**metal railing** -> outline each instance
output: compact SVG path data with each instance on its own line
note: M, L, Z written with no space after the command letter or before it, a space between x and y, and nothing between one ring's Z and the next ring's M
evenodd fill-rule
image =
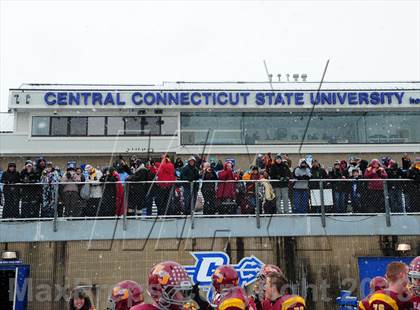
M53 220L55 232L57 228L57 221L62 218L67 220L83 218L98 219L114 217L123 218L125 230L128 219L137 218L190 217L193 230L195 217L218 217L241 216L255 217L257 227L260 227L260 218L266 216L299 215L321 216L323 228L326 224L326 217L330 215L386 214L386 225L390 227L392 214L420 213L420 184L406 179L323 179L301 180L260 180L198 181L193 182L183 181L102 182L68 182L0 184L0 221L28 221Z

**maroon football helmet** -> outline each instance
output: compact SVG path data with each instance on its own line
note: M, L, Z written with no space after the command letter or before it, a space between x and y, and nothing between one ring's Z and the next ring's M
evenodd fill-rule
M129 280L124 281L120 282L113 287L110 298L108 302L107 310L128 310L135 305L143 303L144 301L143 289L137 282Z
M371 292L374 292L385 289L388 287L388 282L386 278L379 276L375 277L370 281L370 286Z
M191 280L183 266L175 262L170 261L166 261L153 266L148 275L148 291L155 304L157 305L159 309L176 310L181 310L191 304L192 297L192 285Z
M420 256L417 256L417 257L413 259L409 266L409 270L408 274L411 284L413 293L419 296L420 296L420 283L419 285L420 277Z
M232 266L228 265L224 265L217 267L215 271L212 276L212 284L216 291L217 292L219 293L224 289L238 286L239 278L237 271Z

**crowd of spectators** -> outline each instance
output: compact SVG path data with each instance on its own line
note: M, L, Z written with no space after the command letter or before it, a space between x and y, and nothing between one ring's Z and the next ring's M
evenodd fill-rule
M57 207L58 216L74 217L85 216L119 216L124 213L125 199L129 215L143 214L152 216L152 209L155 204L158 215L171 215L190 214L194 210L202 209L204 214L253 214L258 211L265 214L284 213L321 213L321 208L318 200L321 187L326 201L326 212L343 213L385 212L385 194L386 192L391 212L420 212L420 157L413 163L406 154L402 159L402 167L389 157L369 161L353 157L348 160L336 160L330 169L324 168L322 164L310 157L300 159L294 168L288 154L268 154L256 156L255 164L245 171L235 167L235 160L206 161L205 156L193 155L184 162L180 157L172 161L169 155L164 154L160 161L142 160L133 155L127 162L121 155L110 167L101 168L86 164L77 166L75 162L68 162L64 172L42 157L34 161L27 160L20 172L12 161L4 172L0 171L0 197L3 218L24 218L53 217ZM332 197L328 205L328 193ZM412 179L403 182L397 179Z

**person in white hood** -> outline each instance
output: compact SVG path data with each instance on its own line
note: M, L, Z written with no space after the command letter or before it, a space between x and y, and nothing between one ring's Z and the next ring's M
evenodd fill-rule
M102 176L102 172L98 169L96 169L90 165L86 165L85 170L87 172L87 176L86 181L89 186L89 198L87 201L87 205L84 211L84 216L96 216L102 195L103 194L102 183L99 181Z
M294 196L293 205L293 213L307 213L309 204L309 180L311 176L311 172L305 159L300 159L299 166L294 169L293 175L296 180L293 187Z

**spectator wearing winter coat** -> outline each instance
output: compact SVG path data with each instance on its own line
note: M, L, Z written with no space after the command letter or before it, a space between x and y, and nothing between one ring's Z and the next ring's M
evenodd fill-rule
M272 156L273 155L269 152L266 154L265 154L263 158L264 168L266 171L270 171L269 170L271 166L273 161Z
M77 217L82 215L81 202L79 191L79 187L81 180L81 176L76 173L74 168L71 166L68 167L66 172L61 179L62 187L62 197L64 208L64 216L69 217Z
M256 194L259 189L259 182L255 182L261 180L261 175L259 174L259 170L257 166L252 166L249 173L245 173L242 179L249 182L246 182L246 194L247 204L245 208L246 209L241 209L241 213L244 214L254 214L255 212L257 200Z
M236 214L236 206L234 209L233 206L235 204L236 192L236 185L234 181L236 180L235 176L232 169L232 165L229 161L224 164L223 170L219 172L216 196L217 200L217 211L221 214Z
M368 181L368 187L369 197L372 208L370 211L384 213L385 209L384 204L384 194L383 190L384 188L382 179L387 179L387 174L384 168L381 167L379 160L373 159L366 170L364 177L367 179L372 179L376 181Z
M405 152L402 158L402 168L405 172L406 171L411 168L412 164L412 162L408 154L406 153Z
M276 212L276 204L275 200L276 196L273 188L270 181L269 180L269 175L267 171L264 171L261 180L261 186L263 194L263 200L262 207L263 205L264 214L275 214Z
M184 164L181 158L179 157L177 157L174 164L175 169L175 173L178 179L180 177L182 168L184 167Z
M352 172L350 179L352 180L351 185L350 197L352 209L353 214L354 213L359 213L363 212L362 207L361 201L362 197L362 192L364 188L363 185L362 181L358 181L361 177L361 172L359 168L355 167L351 170Z
M201 190L203 197L204 201L203 210L203 214L207 215L216 213L216 181L218 180L217 175L209 163L205 162L200 172L200 176L203 182L202 183Z
M309 188L308 181L311 177L311 173L309 168L305 159L301 159L299 162L299 166L294 169L293 175L296 180L293 189L294 198L293 201L293 213L307 213L309 204Z
M57 205L58 201L59 181L60 179L58 174L55 170L52 162L48 162L45 169L42 172L41 180L39 181L43 184L43 203L41 209L41 217L54 217L54 210Z
M311 179L326 179L328 178L328 174L327 172L321 165L317 160L313 160L312 163L310 170L311 170ZM319 189L320 187L319 182L311 181L313 182L309 182L309 188L312 189Z
M40 175L37 174L33 166L33 161L27 160L24 168L21 172L20 177L22 183L27 184L22 186L21 191L22 204L21 209L21 217L26 218L38 218L40 213L40 209L42 201L42 186L39 184L40 180Z
M404 183L397 181L387 181L389 201L391 212L404 212L402 196L403 188ZM389 179L401 179L405 176L403 171L399 168L397 163L393 160L390 160L388 166L385 170L387 174Z
M215 168L214 169L217 174L219 171L223 171L224 169L224 165L222 161L223 160L218 160L216 166L215 164Z
M416 162L412 164L410 168L407 173L407 177L413 181L407 184L408 204L407 202L408 208L407 212L420 212L420 157L416 158Z
M137 214L137 212L141 210L146 209L146 215L152 215L152 206L153 202L151 198L150 188L151 184L147 182L152 180L152 177L150 173L143 164L140 164L133 174L129 176L126 180L126 189L128 192L128 214L133 215Z
M195 207L199 185L198 181L199 179L199 171L196 165L196 160L194 156L190 157L186 166L182 170L180 179L183 181L187 181L187 183L182 183L184 196L184 208L185 214L191 214L191 212Z
M276 198L276 212L280 214L281 213L289 213L289 187L289 181L291 177L291 172L286 161L283 160L281 154L277 154L275 159L269 171L269 174L271 181L272 186L274 190Z
M8 164L7 170L3 172L0 181L3 185L4 203L2 217L5 218L19 218L20 214L19 213L20 191L20 186L15 184L20 183L20 174L16 170L16 165L13 161Z
M292 161L289 157L287 153L283 153L285 154L282 154L282 159L287 162L287 164L290 170L292 167Z
M160 163L156 174L156 178L159 183L157 184L156 189L156 203L157 207L158 215L170 215L175 212L173 203L172 203L174 191L174 187L176 179L175 172L175 168L168 155L164 154ZM163 184L162 181L166 181Z
M337 160L334 164L333 168L329 174L329 179L335 179L331 181L331 185L333 192L333 196L334 208L333 212L340 213L345 213L347 210L347 206L349 195L350 190L349 183L345 181L338 181L348 179L348 170L346 166L346 162Z
M110 167L105 169L103 174L101 178L100 177L100 182L104 184L103 187L103 194L101 199L100 204L98 215L101 216L115 216L117 213L117 209L121 207L121 202L123 202L123 195L121 182L119 185L121 185L121 188L117 188L119 179L117 171L114 167Z
M91 165L87 164L85 170L87 173L86 182L89 187L89 197L86 204L86 208L84 210L84 216L92 217L97 216L101 199L103 194L102 187L100 180L102 176L102 172L100 170L96 169Z

